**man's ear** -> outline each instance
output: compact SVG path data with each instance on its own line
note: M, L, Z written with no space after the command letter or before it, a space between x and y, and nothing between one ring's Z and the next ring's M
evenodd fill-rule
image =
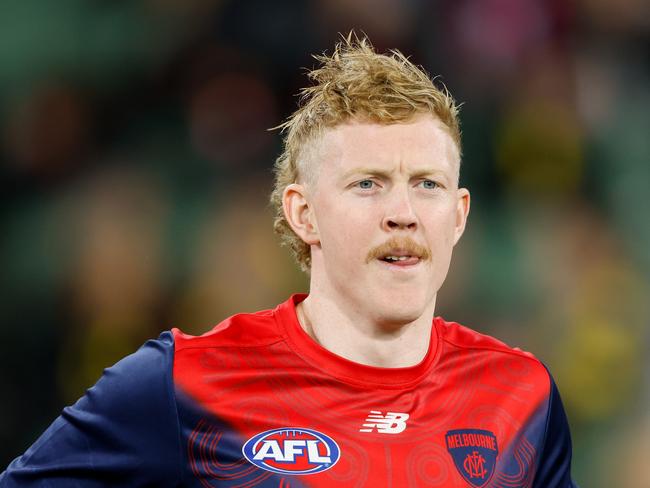
M287 186L284 191L282 201L284 214L287 221L294 232L308 245L315 245L320 244L320 239L316 219L304 186L299 184L294 183Z
M466 223L470 208L470 194L468 189L464 188L459 188L457 191L457 198L456 217L454 235L454 246L459 241L465 229Z

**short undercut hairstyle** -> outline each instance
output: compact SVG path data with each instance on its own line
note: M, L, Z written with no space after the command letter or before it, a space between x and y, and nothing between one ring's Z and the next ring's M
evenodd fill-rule
M404 123L422 114L430 114L442 122L461 151L458 106L444 86L438 88L424 70L410 62L400 51L393 50L386 54L378 54L366 37L359 38L352 32L337 44L331 56L326 55L314 56L320 65L307 73L313 84L301 90L299 108L279 127L284 135L283 150L275 164L275 185L270 199L275 211L274 230L281 238L283 244L290 248L302 271L309 272L311 265L310 246L294 233L286 219L283 210L282 199L285 188L292 183L302 183L309 178L307 165L311 148L324 130L354 120L384 124Z

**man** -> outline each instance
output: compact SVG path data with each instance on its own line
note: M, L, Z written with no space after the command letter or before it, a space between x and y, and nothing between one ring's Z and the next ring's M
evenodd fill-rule
M454 100L399 53L377 55L367 41L348 39L338 45L331 57L318 57L321 66L309 74L315 84L303 91L302 106L281 126L286 130L285 149L276 164L276 186L271 198L277 209L275 227L310 277L310 295L295 295L273 310L232 316L201 337L190 337L174 328L109 369L76 405L68 408L23 456L13 461L0 479L0 486L95 486L314 487L348 486L527 487L570 487L570 437L561 402L549 372L533 356L434 315L437 294L447 274L453 248L464 231L470 204L469 190L459 187L460 136Z

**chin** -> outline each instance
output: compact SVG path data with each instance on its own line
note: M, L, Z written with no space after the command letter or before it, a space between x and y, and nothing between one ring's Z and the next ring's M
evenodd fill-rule
M426 300L409 298L405 299L399 299L402 297L392 297L377 302L373 308L373 313L377 322L394 325L402 325L413 322L422 316L426 309Z

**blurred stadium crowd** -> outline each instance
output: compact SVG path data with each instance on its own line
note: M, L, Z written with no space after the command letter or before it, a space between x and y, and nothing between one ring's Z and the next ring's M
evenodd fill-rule
M0 391L0 469L21 453L67 404L75 401L106 367L172 325L200 335L229 314L271 307L296 291L307 291L307 282L273 235L267 197L271 187L271 167L280 146L280 134L269 130L295 109L297 90L307 83L303 68L314 66L310 54L330 50L341 31L366 32L379 51L397 47L446 84L462 106L464 153L461 181L474 195L469 228L457 251L436 312L533 352L551 368L563 394L574 436L574 478L585 487L650 487L647 459L650 452L650 13L646 0L355 0L285 1L137 0L2 0L0 7L0 144L2 205L0 211Z

